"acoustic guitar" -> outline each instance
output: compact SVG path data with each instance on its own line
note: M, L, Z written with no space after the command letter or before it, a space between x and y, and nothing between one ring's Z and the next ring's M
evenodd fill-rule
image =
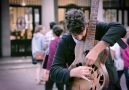
M108 73L105 66L105 63L107 59L109 54L108 50L106 50L106 49L102 51L99 55L97 59L93 65L91 66L92 68L90 75L87 77L89 80L90 81L86 80L85 80L81 78L77 78L75 77L72 83L71 88L70 90L106 90L107 86L108 88L109 78ZM91 9L90 18L87 34L85 41L80 41L80 42L76 44L75 49L75 59L71 65L70 65L69 69L72 69L79 66L86 66L85 57L88 52L95 46L95 36L96 26L98 11L99 4L99 0L91 0Z

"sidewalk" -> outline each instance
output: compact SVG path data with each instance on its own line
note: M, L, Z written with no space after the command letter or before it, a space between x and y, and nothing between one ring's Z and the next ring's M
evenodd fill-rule
M32 61L31 57L9 57L5 58L0 58L0 90L45 90L44 88L44 84L38 85L36 85L35 81L36 65L33 65L31 59ZM122 75L121 80L122 90L127 90L125 83L125 79L124 75ZM53 90L57 90L55 86L54 86Z
M33 65L31 59L31 57L9 57L5 58L0 58L0 90L45 90L44 88L44 84L38 85L36 85L35 78L36 69L36 65ZM52 90L57 90L54 86L54 89Z
M5 70L17 69L30 68L36 68L36 65L33 65L32 62L31 57L7 57L3 58L0 58L0 69L7 69Z

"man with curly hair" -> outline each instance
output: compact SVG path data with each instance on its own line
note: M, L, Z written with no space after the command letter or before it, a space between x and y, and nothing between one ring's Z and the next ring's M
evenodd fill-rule
M51 67L50 74L51 79L55 81L56 82L66 84L66 90L70 90L69 84L71 83L74 77L86 79L85 75L86 76L89 75L90 71L91 68L87 66L82 66L76 67L70 70L66 67L70 66L75 59L75 53L74 51L76 43L77 43L80 41L81 41L85 40L86 36L86 32L88 27L88 22L87 24L86 19L84 14L81 10L77 9L70 9L70 10L66 12L65 17L66 22L66 26L69 32L69 34L63 36L60 42L59 43L55 54L53 63ZM109 46L111 46L113 45L119 40L126 35L126 30L124 26L117 22L106 23L104 22L97 22L96 24L96 28L95 39L100 41L90 50L90 51L85 57L86 64L89 65L93 65L99 54L102 51Z

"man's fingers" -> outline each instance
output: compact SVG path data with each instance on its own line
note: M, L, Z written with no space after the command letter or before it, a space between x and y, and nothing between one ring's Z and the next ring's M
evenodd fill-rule
M84 79L90 82L91 82L86 76L82 76L82 79Z
M87 70L92 70L92 68L88 66L82 66L81 65L82 69Z

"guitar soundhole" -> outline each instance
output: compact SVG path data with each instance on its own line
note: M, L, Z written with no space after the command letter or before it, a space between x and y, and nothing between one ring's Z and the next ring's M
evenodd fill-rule
M87 50L82 53L86 56L89 52L91 50Z
M95 90L96 90L96 86L95 85Z
M100 85L102 85L104 80L104 76L102 76L104 75L100 76L100 80L99 81Z
M97 66L93 64L92 67L92 69L93 67L95 72L98 68Z
M97 76L98 79L99 75L99 73Z
M94 65L95 67L94 66L94 70L95 72L98 68L98 67Z
M92 69L91 74L94 74L92 73L98 69L98 67L93 64L92 66L93 70Z
M78 63L77 65L76 63L76 67L82 66L82 63Z

